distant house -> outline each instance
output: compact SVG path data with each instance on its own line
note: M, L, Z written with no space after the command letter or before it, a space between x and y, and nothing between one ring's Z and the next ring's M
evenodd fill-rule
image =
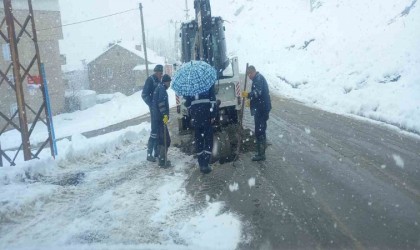
M105 94L109 93L120 92L126 95L130 95L142 88L147 77L145 70L145 61L143 52L141 46L134 43L126 42L119 42L117 43L111 44L107 50L90 62L88 64L88 74L90 86L90 89L95 91L99 94ZM149 70L149 74L152 74L154 65L164 63L165 59L157 55L154 51L147 49Z

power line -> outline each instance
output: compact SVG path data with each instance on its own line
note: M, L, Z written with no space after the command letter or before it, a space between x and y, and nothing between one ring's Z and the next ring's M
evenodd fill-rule
M115 13L108 15L94 18L85 20L72 23L65 24L48 28L41 29L37 29L40 31L47 30L64 27L88 22L94 21L100 19L106 18L117 15L123 14L131 11L138 10L136 7L135 9L131 9L120 12Z

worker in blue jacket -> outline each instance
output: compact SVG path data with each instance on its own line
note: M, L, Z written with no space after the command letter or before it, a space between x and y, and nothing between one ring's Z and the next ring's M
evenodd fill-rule
M191 122L195 132L195 138L196 152L198 160L200 171L205 174L210 173L212 170L210 166L210 161L212 153L213 143L213 130L212 125L215 121L217 110L215 93L213 85L208 91L189 97L185 97L185 105L188 109L191 117Z
M167 152L169 147L171 143L169 132L167 126L169 119L169 102L168 97L167 90L170 86L171 81L171 77L165 73L162 78L162 82L158 84L154 92L152 102L152 119L156 125L158 133L157 134L158 142L159 154L158 158L159 166L165 168L171 166L171 162L167 160Z
M163 73L163 65L156 65L154 69L154 73L146 79L141 96L144 101L149 107L150 115L153 116L152 111L151 105L152 105L153 94L156 88L161 81ZM157 144L157 126L151 118L151 131L147 147L147 161L155 162L158 155ZM154 150L154 155L153 153Z
M255 131L256 141L256 148L257 154L251 159L254 161L262 161L266 159L265 155L266 143L266 136L267 122L269 118L269 113L271 109L271 102L268 85L266 80L263 75L256 71L255 67L251 65L247 69L247 75L252 81L251 92L242 91L242 97L250 99L250 107L251 115L254 116Z

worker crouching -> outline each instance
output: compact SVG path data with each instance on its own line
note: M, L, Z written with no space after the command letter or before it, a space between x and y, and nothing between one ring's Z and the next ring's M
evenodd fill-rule
M185 97L185 104L189 111L191 118L191 122L195 132L195 140L196 150L200 171L205 174L210 173L212 170L210 166L210 161L212 153L213 141L213 130L212 125L216 117L217 110L215 93L214 90L214 84L209 90L199 94L192 96Z

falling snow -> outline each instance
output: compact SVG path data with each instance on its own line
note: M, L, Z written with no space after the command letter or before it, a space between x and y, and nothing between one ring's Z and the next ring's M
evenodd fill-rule
M239 190L239 186L238 183L234 182L234 183L229 185L229 190L232 192Z
M396 165L401 168L404 168L404 163L403 159L398 155L394 154L392 156L394 160Z
M248 184L251 189L254 185L255 187L255 178L251 178L248 180Z

